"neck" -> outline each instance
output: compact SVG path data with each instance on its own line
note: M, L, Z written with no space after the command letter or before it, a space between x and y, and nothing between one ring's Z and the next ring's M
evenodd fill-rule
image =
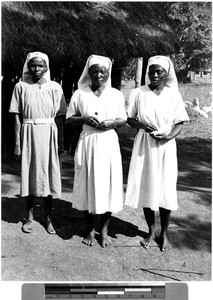
M38 83L38 82L42 83L46 82L45 78L43 77L39 78L35 78L33 77L30 79L34 82L32 83Z
M165 85L165 83L161 83L160 85L154 86L150 83L149 86L151 90L155 90L162 91Z
M161 83L161 84L157 86L153 86L150 82L149 87L153 92L156 91L157 93L161 93L165 86L165 83Z
M32 78L33 83L37 83L39 80L39 79Z
M97 85L94 85L93 82L90 86L93 92L97 91L98 90L102 90L100 89L104 87L104 84L99 85L101 86Z

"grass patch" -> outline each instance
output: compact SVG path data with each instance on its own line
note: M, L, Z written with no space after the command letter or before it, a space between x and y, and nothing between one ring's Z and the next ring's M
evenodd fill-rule
M199 163L204 162L211 164L211 159L212 145L211 141L212 137L212 114L209 114L208 119L195 113L190 106L187 111L191 121L185 123L182 131L180 135L176 138L178 151L178 156L182 161L186 161ZM180 84L179 89L184 101L192 101L195 97L199 99L201 109L204 106L210 106L212 99L211 93L212 91L212 87L210 83L202 83L198 84ZM126 174L125 166L128 166L132 150L133 143L136 132L136 130L129 127L130 126L125 126L119 130L118 134L120 140L122 155L124 159L124 171ZM130 91L134 88L134 82L124 82L122 86L122 91L124 94L127 103Z

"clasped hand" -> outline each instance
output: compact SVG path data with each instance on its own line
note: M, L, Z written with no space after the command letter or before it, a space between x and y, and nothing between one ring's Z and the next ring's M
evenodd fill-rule
M114 120L105 120L101 122L99 122L95 117L89 116L91 117L86 117L84 120L85 124L89 125L89 126L97 128L101 130L106 130L113 129L114 127Z
M98 128L97 127L99 126L99 122L95 117L89 116L90 117L85 117L84 119L84 123L92 127Z
M166 141L170 140L169 135L165 133L157 133L151 132L150 135L151 137L157 140Z
M157 140L166 141L168 141L170 139L168 134L166 133L159 133L155 132L159 130L155 127L155 126L151 124L147 124L145 127L145 131L153 138Z

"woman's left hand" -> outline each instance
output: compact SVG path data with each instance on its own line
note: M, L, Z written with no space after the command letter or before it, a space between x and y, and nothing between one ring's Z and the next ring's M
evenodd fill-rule
M157 134L159 133L155 134L154 132L151 132L150 135L151 137L157 140L162 141L168 141L173 137L170 137L170 135L165 133L161 133Z
M116 120L105 120L101 122L100 121L98 128L101 130L107 130L114 129L115 121Z
M168 131L163 133L164 132L154 132L154 131L150 133L150 136L155 139L157 140L166 142L174 138L178 135L179 135L181 131L183 126L183 122L181 122L176 124L175 124L169 132Z

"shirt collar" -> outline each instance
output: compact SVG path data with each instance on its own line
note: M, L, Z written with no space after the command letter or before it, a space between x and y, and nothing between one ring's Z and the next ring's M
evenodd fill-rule
M32 84L36 84L41 85L47 82L47 80L43 77L39 79L38 82L34 83L31 78L27 79L26 82Z
M100 97L103 91L106 87L104 83L95 91L92 91L91 85L89 85L90 88L93 93L98 97Z

